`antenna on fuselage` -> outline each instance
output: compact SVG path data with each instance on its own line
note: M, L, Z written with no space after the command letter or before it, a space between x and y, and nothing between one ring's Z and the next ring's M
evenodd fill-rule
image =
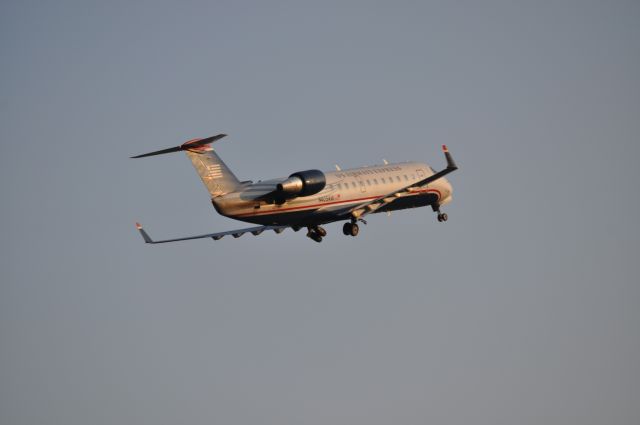
M387 165L390 163L385 159L383 159L384 164Z
M334 165L337 171L341 171L341 169L339 165L336 164Z

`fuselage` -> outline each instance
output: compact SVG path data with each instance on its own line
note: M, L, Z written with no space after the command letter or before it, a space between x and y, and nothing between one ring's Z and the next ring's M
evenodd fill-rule
M213 205L220 214L242 221L267 225L294 225L305 226L322 224L345 219L345 212L358 205L386 195L390 195L407 186L433 175L434 171L427 164L416 162L404 162L325 172L326 182L324 189L314 195L298 197L278 202L265 197L282 178L255 182L246 182L237 190L212 199ZM425 206L437 204L444 205L451 200L452 188L446 178L441 178L427 185L413 188L374 212L380 212Z

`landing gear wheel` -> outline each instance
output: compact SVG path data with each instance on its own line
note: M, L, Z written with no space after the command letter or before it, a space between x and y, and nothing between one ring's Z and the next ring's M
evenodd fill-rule
M448 219L448 215L445 213L441 213L437 215L439 216L437 217L439 222L446 222Z
M315 241L319 243L322 242L322 236L314 230L309 230L306 236Z
M314 232L311 232L306 235L309 237L309 238L319 243L322 242L323 237Z
M343 225L343 234L348 236L352 236L354 237L358 235L359 231L359 227L357 223L348 222Z
M327 235L327 234L326 230L322 227L318 226L315 230L315 231L319 236L323 237Z

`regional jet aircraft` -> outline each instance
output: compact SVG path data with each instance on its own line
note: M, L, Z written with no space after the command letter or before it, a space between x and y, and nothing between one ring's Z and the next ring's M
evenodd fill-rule
M259 226L221 232L162 240L153 240L140 224L135 223L146 243L154 244L206 238L218 240L228 235L238 238L247 232L257 236L265 231L273 231L278 234L289 228L298 231L303 228L307 229L307 237L319 243L328 232L321 225L338 221L346 221L343 226L343 235L358 236L360 223L366 224L364 217L369 214L418 207L431 206L440 223L448 220L447 214L440 211L440 207L451 201L452 187L444 176L456 170L456 165L446 146L442 146L447 164L446 169L436 172L426 164L417 162L390 163L343 170L336 166L336 171L325 172L315 169L296 172L287 177L255 182L239 180L216 153L211 144L227 135L220 134L208 138L190 140L179 146L132 157L139 158L181 151L185 152L195 168L210 195L213 206L218 213L234 219L255 224Z

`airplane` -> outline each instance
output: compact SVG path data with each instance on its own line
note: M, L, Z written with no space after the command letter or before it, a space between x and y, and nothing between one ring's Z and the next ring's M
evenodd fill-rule
M385 159L384 164L341 170L336 164L336 171L325 172L314 169L291 173L289 177L258 181L240 181L221 159L211 145L227 135L219 134L205 139L192 139L178 146L131 157L140 158L182 151L186 153L209 193L214 208L221 215L260 226L221 232L162 240L153 240L140 224L135 224L145 243L154 244L209 238L216 241L228 235L238 238L247 232L257 236L265 231L273 231L278 234L289 228L297 232L304 227L308 230L306 236L317 242L321 242L328 232L321 225L339 221L345 221L342 234L355 237L359 234L359 223L368 224L364 218L369 214L419 207L431 206L439 222L447 222L448 216L439 209L452 200L452 186L444 176L458 169L446 145L442 145L447 165L443 170L436 172L426 164L418 162L388 163Z

